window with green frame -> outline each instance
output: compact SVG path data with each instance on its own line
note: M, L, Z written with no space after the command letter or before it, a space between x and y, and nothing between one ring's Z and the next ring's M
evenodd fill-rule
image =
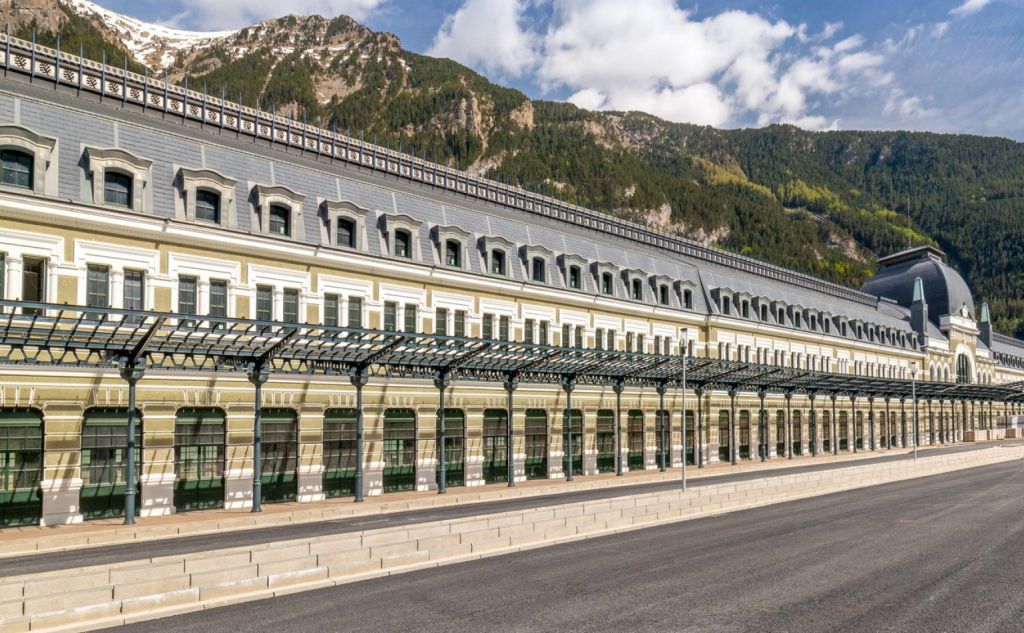
M224 414L216 409L185 408L178 412L175 425L175 475L178 480L218 479L223 477L225 458L225 421Z
M524 470L527 478L547 478L548 435L547 412L542 409L528 409L525 413L525 436L524 440L525 456Z
M461 409L453 409L445 408L445 436L444 445L446 468L446 484L450 486L464 485L465 434L465 412Z
M396 409L385 409L382 446L384 466L383 479L383 488L385 492L415 489L416 429L416 415L412 409Z
M42 417L37 411L26 409L1 409L0 414L0 495L26 489L37 489L41 480L43 447Z
M356 469L356 433L357 411L353 409L329 409L325 413L323 436L323 450L324 470L329 471Z
M81 449L81 475L84 486L95 485L112 485L125 484L127 480L128 438L128 417L126 409L101 409L87 410L82 430ZM141 412L136 414L136 464L141 467L141 438L142 420ZM135 476L138 481L141 469L137 466Z
M609 472L615 469L615 411L608 409L602 409L597 411L596 430L597 456L597 466L599 472Z

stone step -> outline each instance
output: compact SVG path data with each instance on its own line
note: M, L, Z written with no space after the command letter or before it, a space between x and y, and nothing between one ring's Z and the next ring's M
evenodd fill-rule
M1024 446L929 457L920 460L854 465L848 468L719 484L691 489L647 493L623 498L591 500L536 509L526 509L354 533L216 550L193 554L5 578L0 584L0 631L46 631L81 630L320 587L536 547L811 496L1024 458Z

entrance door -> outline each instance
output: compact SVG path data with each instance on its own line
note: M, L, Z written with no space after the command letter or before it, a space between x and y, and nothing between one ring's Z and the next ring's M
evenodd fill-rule
M526 479L545 479L548 475L547 459L548 455L548 445L547 412L541 409L527 409L525 418L525 447L526 451L524 467Z
M792 412L793 417L791 435L791 442L792 450L794 455L802 455L802 415L800 411Z
M577 409L572 409L570 415L571 420L572 444L572 471L574 476L579 475L584 475L583 468L583 416L581 411ZM568 448L568 436L563 432L563 472L568 474L569 459Z
M822 412L822 422L821 429L823 441L822 442L823 451L827 453L831 451L831 442L832 426L829 412Z
M484 411L483 430L483 475L485 483L507 482L508 478L507 445L507 434L508 428L507 411L503 409L488 409Z
M686 456L687 464L695 464L695 447L694 424L695 416L693 411L689 410L685 412L686 426Z
M223 507L224 497L225 421L224 412L212 408L187 408L178 411L175 423L175 472L174 507L180 511Z
M0 409L0 528L38 524L42 516L42 504L40 486L43 458L43 422L41 413L33 409Z
M848 416L846 412L839 412L839 450L849 450Z
M465 486L465 468L464 464L465 448L465 412L460 409L445 409L445 458L446 486Z
M615 454L615 417L614 410L598 410L597 417L596 437L597 445L597 472L614 472L616 463Z
M261 502L291 501L297 498L298 435L297 430L297 415L293 409L263 409L261 413L262 428L261 479Z
M384 416L383 441L383 492L415 490L416 426L415 412L411 409L387 409Z
M124 409L95 408L87 411L84 418L81 445L81 469L83 484L80 493L80 511L85 519L103 518L123 515L125 510L125 496L127 485L128 410ZM136 414L136 469L134 485L138 486L141 469L141 433L142 425L141 414ZM135 494L137 510L141 503L141 494Z
M630 410L627 414L628 458L627 464L630 470L645 470L645 465L644 418L643 412L639 410Z
M777 411L776 418L776 455L781 456L785 454L785 411Z
M325 413L323 435L323 451L324 471L322 489L327 498L355 496L356 446L356 431L357 413L356 409L328 409Z
M750 448L751 428L751 416L749 410L741 410L739 413L739 458L746 459L750 458L751 454Z
M658 410L656 413L655 436L656 444L656 463L660 469L663 464L665 468L671 467L671 458L670 454L671 436L670 412L666 410Z

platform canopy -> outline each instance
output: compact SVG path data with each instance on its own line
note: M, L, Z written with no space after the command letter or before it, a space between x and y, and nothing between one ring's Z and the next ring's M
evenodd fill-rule
M499 381L512 375L521 382L558 384L569 379L577 384L679 387L686 376L686 387L754 392L910 398L914 391L919 399L1007 401L1024 400L1024 383L981 385L866 377L719 359L534 344L520 342L282 322L0 300L0 364L43 367L82 367L103 370L139 366L151 371L264 372L282 375L323 375L350 376L361 372L373 376L429 379L444 373L453 380Z

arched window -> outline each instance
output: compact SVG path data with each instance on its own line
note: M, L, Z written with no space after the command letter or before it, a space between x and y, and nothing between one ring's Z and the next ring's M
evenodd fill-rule
M291 232L291 211L287 206L274 204L270 206L269 213L269 229L270 233L275 235L290 236Z
M581 269L577 266L570 266L569 271L569 287L572 289L581 289L582 285Z
M0 163L2 163L2 184L31 190L33 186L33 169L34 157L29 153L16 150L8 149L0 152Z
M957 358L957 365L956 382L962 384L969 384L972 380L970 362L966 355L960 354Z
M132 208L133 186L132 177L127 174L107 169L104 173L104 201L108 204L128 208Z
M340 217L337 221L337 245L343 247L356 248L356 224L352 219Z
M532 276L532 280L536 282L545 282L545 274L546 264L544 259L540 257L534 257L531 262Z
M612 295L614 293L613 286L613 278L611 273L604 272L601 276L601 286L602 294L608 295Z
M461 254L462 246L460 242L456 240L446 240L445 245L445 265L455 267L461 267Z
M496 249L491 251L491 274L506 276L506 260L504 251Z
M220 205L221 197L219 193L206 189L196 189L196 195L195 216L197 220L201 220L216 223L220 223Z
M394 250L394 257L411 258L411 237L410 233L404 230L396 230L394 233L394 242L393 246Z

